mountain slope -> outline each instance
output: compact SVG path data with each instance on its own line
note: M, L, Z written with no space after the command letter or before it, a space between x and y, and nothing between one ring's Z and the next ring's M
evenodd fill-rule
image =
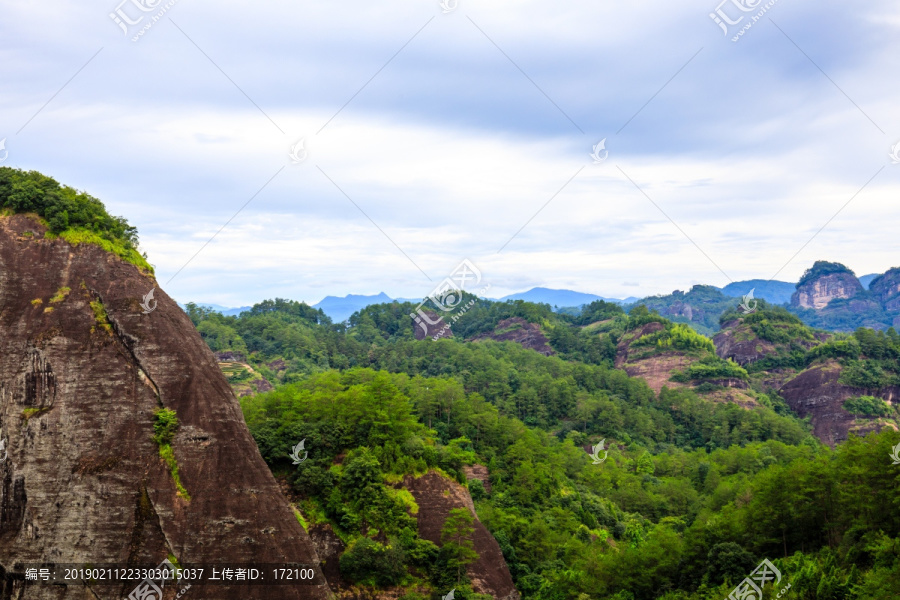
M158 304L150 314L142 314L141 300L157 283L131 264L93 244L71 245L63 239L50 239L43 225L24 215L0 217L0 437L8 438L9 459L0 464L0 572L9 573L15 562L158 564L170 554L182 563L308 563L318 568L318 558L309 537L294 517L249 434L236 399L210 352L183 311L161 289L154 290ZM197 589L197 597L326 599L330 591L319 574L315 585L262 587L224 586ZM85 598L84 588L39 585L22 594L22 580L7 579L3 584L15 598ZM168 441L154 440L158 409L172 410L180 425ZM91 597L122 598L130 591L98 586Z

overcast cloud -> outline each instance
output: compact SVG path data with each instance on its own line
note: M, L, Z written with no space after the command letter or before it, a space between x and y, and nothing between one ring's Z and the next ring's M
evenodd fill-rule
M395 297L422 297L467 257L481 269L494 297L543 285L618 297L639 296L751 278L794 280L817 259L842 261L861 275L897 266L900 167L888 155L900 138L900 5L883 0L861 3L779 0L735 43L730 37L766 3L744 14L729 0L721 11L747 17L726 36L710 17L716 0L565 2L459 0L456 10L443 14L438 0L364 2L286 1L250 3L179 0L135 43L130 39L165 3L144 14L133 1L0 1L0 139L6 137L6 166L38 170L102 199L110 210L136 225L161 285L175 298L238 306L277 296L314 302L326 295L384 292ZM146 15L125 34L109 16L118 8L132 19ZM294 165L288 150L303 137L308 158ZM609 157L596 165L589 153L605 137ZM188 261L249 199L253 200L185 267Z

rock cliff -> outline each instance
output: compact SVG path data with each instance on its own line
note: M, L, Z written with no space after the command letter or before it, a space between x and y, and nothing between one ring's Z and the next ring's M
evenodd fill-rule
M477 518L471 496L464 487L433 471L419 477L407 476L404 481L404 485L413 495L419 507L417 518L419 534L422 538L441 545L440 534L451 509L466 508L475 516L474 547L479 556L478 560L469 566L467 574L471 580L472 588L476 593L487 594L498 600L519 600L520 594L516 589L507 565L497 541Z
M895 267L873 280L870 285L870 290L875 297L882 305L886 311L895 312L900 311L900 268Z
M477 336L474 340L491 339L497 341L510 341L515 342L528 349L532 349L541 354L548 356L555 354L538 324L528 322L520 317L512 317L500 321L492 333Z
M823 364L816 365L804 371L780 387L778 391L793 410L802 418L809 416L814 434L823 442L833 447L837 444L846 440L851 432L861 436L871 431L879 431L886 425L877 419L858 419L841 407L848 398L866 393L866 390L857 389L838 383L841 372L841 366L832 360ZM891 401L896 395L892 390L884 390L885 399Z
M862 286L852 271L837 263L827 263L818 260L801 280L791 298L791 306L799 308L811 308L819 310L824 309L832 300L852 298L864 291Z
M72 246L62 239L46 239L44 227L25 215L0 216L0 438L7 438L8 458L0 464L0 596L4 598L124 598L133 587L28 586L11 574L15 563L79 563L158 564L171 554L181 563L305 563L319 566L313 544L290 510L245 425L237 401L214 358L183 311L163 291L155 289L156 309L145 315L140 301L157 283L136 267L93 245ZM185 598L327 599L330 590L319 572L314 586L208 586L189 590ZM175 411L180 425L171 443L178 471L162 460L154 434L155 411L163 407Z

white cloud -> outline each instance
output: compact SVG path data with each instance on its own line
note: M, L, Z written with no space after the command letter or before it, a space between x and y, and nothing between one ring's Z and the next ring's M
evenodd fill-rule
M898 51L896 10L884 0L859 7L829 0L814 7L781 1L771 16L841 88L837 88L771 22L760 23L733 45L708 18L714 2L587 3L499 2L486 5L461 1L457 12L441 16L438 3L292 2L281 0L250 10L244 2L180 2L138 43L130 42L107 16L116 4L95 3L89 11L60 1L41 6L2 2L5 18L0 25L0 138L8 136L9 166L37 169L95 195L137 225L163 284L254 194L259 194L166 289L178 298L241 305L275 295L315 301L328 294L377 293L417 298L433 285L414 264L438 282L465 256L479 263L496 296L537 286L565 287L612 297L665 292L701 281L723 286L731 279L766 278L779 270L887 160L887 151L900 137L897 79L889 77ZM816 259L842 260L861 274L894 267L892 223L897 222L896 193L900 167L888 165L780 274L780 279L795 279ZM103 50L18 136L15 132L102 46ZM310 156L302 165L291 165L286 150L303 136ZM727 278L618 169L628 174L723 271ZM605 136L610 159L594 166L587 154ZM432 17L426 28L384 68L385 62ZM666 82L702 46L702 51L666 86ZM541 211L537 212L583 166L583 170Z

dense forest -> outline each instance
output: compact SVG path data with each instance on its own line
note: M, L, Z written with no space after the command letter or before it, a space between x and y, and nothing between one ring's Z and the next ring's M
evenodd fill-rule
M519 591L527 599L723 599L764 559L770 559L784 575L773 595L790 583L790 598L826 600L900 597L900 469L889 457L900 436L894 428L849 440L833 449L821 444L778 396L750 386L759 404L751 409L708 399L704 393L723 377L755 382L764 370L804 367L822 360L840 361L851 384L874 390L900 383L900 337L894 331L828 335L812 330L785 310L768 307L744 318L747 327L779 350L759 363L742 366L717 357L711 340L640 305L626 314L618 305L597 301L577 313L555 314L548 305L480 300L453 325L453 338L416 341L408 302L370 306L341 325L304 304L279 299L260 303L238 317L227 317L192 304L185 309L214 352L230 353L276 386L273 391L242 398L246 421L272 471L290 482L303 523L328 522L348 546L340 561L341 576L366 589L398 588L405 598L437 597L454 585L458 597L475 597L465 582L464 566L473 560L464 514L447 520L442 545L419 539L410 515L415 501L398 483L405 476L436 470L468 487L480 519L498 541ZM694 386L653 391L644 381L615 368L617 348L626 341L643 356L677 349L695 360L678 377ZM482 338L513 316L541 326L555 354L547 357L517 344ZM847 405L863 414L897 417L892 404L864 394ZM465 465L487 465L491 492L477 479L465 479ZM303 438L310 458L297 467L286 452ZM609 458L596 465L585 449L605 439ZM652 334L638 335L648 323L659 323ZM721 315L722 323L736 317L735 311Z

